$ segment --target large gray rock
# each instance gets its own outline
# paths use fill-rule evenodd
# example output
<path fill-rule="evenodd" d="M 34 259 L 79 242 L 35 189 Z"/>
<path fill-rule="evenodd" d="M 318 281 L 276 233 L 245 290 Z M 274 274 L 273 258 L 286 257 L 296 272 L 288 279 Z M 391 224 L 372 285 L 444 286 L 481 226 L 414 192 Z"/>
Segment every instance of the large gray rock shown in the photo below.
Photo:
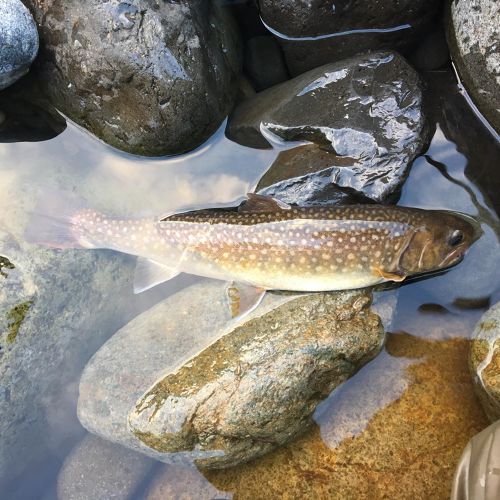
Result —
<path fill-rule="evenodd" d="M 133 498 L 133 494 L 154 464 L 152 460 L 142 455 L 91 435 L 87 435 L 71 452 L 65 460 L 58 476 L 57 492 L 59 500 L 123 500 L 129 498 Z"/>
<path fill-rule="evenodd" d="M 2 0 L 0 3 L 0 90 L 6 88 L 27 73 L 37 54 L 39 45 L 37 28 L 33 18 L 27 9 L 20 0 Z"/>
<path fill-rule="evenodd" d="M 129 306 L 132 294 L 116 294 L 117 290 L 129 290 L 133 272 L 133 259 L 104 252 L 55 251 L 33 247 L 17 241 L 9 235 L 0 232 L 0 430 L 2 444 L 0 448 L 0 487 L 34 463 L 50 455 L 63 453 L 68 441 L 82 433 L 75 415 L 78 378 L 86 362 L 99 346 L 125 321 L 134 314 L 134 308 Z"/>
<path fill-rule="evenodd" d="M 40 59 L 41 75 L 53 104 L 65 114 L 109 144 L 126 151 L 149 156 L 181 153 L 195 148 L 209 137 L 226 117 L 236 94 L 236 81 L 239 70 L 239 43 L 231 19 L 217 1 L 183 0 L 179 2 L 151 2 L 147 0 L 136 0 L 129 2 L 92 0 L 84 2 L 76 0 L 27 0 L 41 26 L 42 53 Z"/>
<path fill-rule="evenodd" d="M 283 0 L 259 0 L 262 19 L 283 46 L 289 69 L 295 75 L 329 62 L 340 60 L 366 50 L 386 48 L 401 50 L 419 40 L 439 8 L 439 2 L 432 0 L 406 0 L 395 2 L 391 0 L 374 0 L 367 2 L 344 0 L 313 0 L 309 1 Z"/>
<path fill-rule="evenodd" d="M 309 141 L 317 145 L 316 153 L 308 152 L 305 161 L 287 161 L 302 166 L 301 176 L 294 173 L 290 176 L 279 173 L 275 184 L 265 183 L 266 193 L 290 191 L 289 202 L 311 201 L 310 184 L 317 180 L 324 190 L 332 183 L 345 192 L 355 192 L 380 202 L 399 190 L 407 175 L 411 163 L 427 142 L 427 129 L 423 109 L 422 94 L 418 74 L 397 54 L 389 51 L 357 56 L 340 62 L 323 66 L 260 93 L 238 106 L 231 117 L 227 130 L 228 137 L 243 145 L 260 148 L 270 147 L 270 141 Z M 279 178 L 294 186 L 290 189 L 280 189 Z M 294 153 L 289 152 L 287 156 L 304 151 L 298 147 Z M 273 176 L 273 165 L 266 176 Z M 279 157 L 275 166 L 283 171 L 279 166 L 281 161 Z"/>
<path fill-rule="evenodd" d="M 500 134 L 500 30 L 499 26 L 500 12 L 500 3 L 495 0 L 478 0 L 458 1 L 450 1 L 450 10 L 448 18 L 448 39 L 453 60 L 457 67 L 459 75 L 465 86 L 475 103 L 494 128 Z"/>
<path fill-rule="evenodd" d="M 489 419 L 493 422 L 500 419 L 500 302 L 498 302 L 482 316 L 475 329 L 471 346 L 470 359 L 471 370 L 474 378 L 476 392 Z"/>
<path fill-rule="evenodd" d="M 90 431 L 166 462 L 196 462 L 205 466 L 222 467 L 256 457 L 291 439 L 306 428 L 316 405 L 331 390 L 379 352 L 383 339 L 383 330 L 378 317 L 369 311 L 369 295 L 365 292 L 302 295 L 284 294 L 268 294 L 261 305 L 240 323 L 231 322 L 223 282 L 208 281 L 180 292 L 135 319 L 111 338 L 90 361 L 81 379 L 78 411 L 81 423 Z M 143 403 L 145 393 L 159 388 L 164 392 L 156 394 L 158 412 L 151 412 Z M 166 397 L 166 391 L 181 397 Z"/>

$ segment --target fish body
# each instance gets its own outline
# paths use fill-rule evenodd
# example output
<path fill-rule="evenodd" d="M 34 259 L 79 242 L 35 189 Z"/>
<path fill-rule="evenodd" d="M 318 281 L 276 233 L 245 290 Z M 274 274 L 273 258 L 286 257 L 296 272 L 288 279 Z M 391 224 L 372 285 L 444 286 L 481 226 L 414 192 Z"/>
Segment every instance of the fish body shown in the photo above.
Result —
<path fill-rule="evenodd" d="M 467 216 L 450 212 L 390 206 L 369 205 L 301 207 L 289 206 L 271 198 L 250 194 L 249 200 L 236 211 L 223 209 L 204 210 L 171 216 L 160 220 L 155 219 L 125 220 L 109 218 L 92 210 L 81 210 L 70 217 L 69 232 L 54 246 L 78 246 L 84 248 L 108 248 L 140 256 L 137 290 L 143 290 L 183 272 L 211 278 L 237 282 L 266 290 L 319 291 L 352 289 L 374 285 L 386 281 L 401 281 L 408 276 L 440 270 L 458 262 L 477 236 L 477 224 Z"/>

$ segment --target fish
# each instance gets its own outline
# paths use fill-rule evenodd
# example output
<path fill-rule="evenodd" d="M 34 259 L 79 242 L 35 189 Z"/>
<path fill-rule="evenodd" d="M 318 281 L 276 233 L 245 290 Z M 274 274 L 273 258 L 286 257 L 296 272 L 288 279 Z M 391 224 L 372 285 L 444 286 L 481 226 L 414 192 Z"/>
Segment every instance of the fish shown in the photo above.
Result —
<path fill-rule="evenodd" d="M 267 290 L 282 290 L 298 292 L 314 292 L 356 289 L 373 286 L 385 282 L 401 282 L 410 277 L 440 271 L 459 263 L 482 231 L 473 217 L 457 212 L 371 204 L 339 206 L 294 206 L 268 196 L 250 194 L 237 209 L 203 209 L 160 218 L 124 219 L 110 217 L 88 208 L 66 213 L 63 206 L 50 216 L 39 213 L 27 235 L 29 241 L 57 248 L 110 249 L 138 256 L 134 284 L 134 293 L 140 293 L 184 273 L 227 281 L 235 284 L 229 292 L 234 317 L 257 306 Z"/>

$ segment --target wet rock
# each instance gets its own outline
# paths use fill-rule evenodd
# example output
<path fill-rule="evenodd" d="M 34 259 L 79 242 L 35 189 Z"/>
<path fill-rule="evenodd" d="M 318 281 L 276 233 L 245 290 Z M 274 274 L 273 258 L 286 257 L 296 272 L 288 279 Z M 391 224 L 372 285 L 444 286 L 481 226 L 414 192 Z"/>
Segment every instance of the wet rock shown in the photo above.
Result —
<path fill-rule="evenodd" d="M 142 396 L 129 416 L 130 429 L 148 446 L 165 453 L 190 450 L 219 452 L 217 456 L 197 460 L 198 465 L 213 468 L 230 467 L 261 456 L 296 437 L 310 425 L 312 413 L 321 400 L 379 352 L 383 339 L 383 331 L 378 317 L 367 310 L 370 299 L 366 293 L 346 292 L 326 294 L 315 294 L 299 297 L 234 329 L 179 368 L 174 369 Z"/>
<path fill-rule="evenodd" d="M 451 497 L 451 500 L 498 500 L 500 489 L 500 420 L 499 420 L 472 438 L 466 447 L 455 472 Z"/>
<path fill-rule="evenodd" d="M 37 55 L 39 43 L 36 25 L 28 10 L 20 0 L 3 0 L 0 4 L 0 90 L 6 88 L 28 72 L 31 65 Z"/>
<path fill-rule="evenodd" d="M 245 40 L 258 36 L 265 36 L 270 34 L 265 27 L 261 20 L 256 0 L 228 0 L 226 3 L 228 4 L 233 15 L 238 24 L 240 32 Z"/>
<path fill-rule="evenodd" d="M 429 341 L 406 334 L 388 334 L 385 352 L 363 368 L 330 396 L 314 415 L 319 426 L 302 437 L 255 462 L 223 471 L 204 471 L 204 475 L 219 489 L 230 492 L 238 498 L 441 498 L 449 498 L 453 473 L 463 449 L 470 438 L 486 427 L 487 421 L 475 397 L 467 367 L 468 339 L 449 339 L 445 341 Z M 453 336 L 453 330 L 448 329 L 448 334 Z"/>
<path fill-rule="evenodd" d="M 133 494 L 152 467 L 154 463 L 151 459 L 115 444 L 103 440 L 95 436 L 87 435 L 72 451 L 65 460 L 58 477 L 57 496 L 59 500 L 113 499 L 119 500 L 129 498 L 133 498 Z"/>
<path fill-rule="evenodd" d="M 226 466 L 235 461 L 243 461 L 262 454 L 297 435 L 308 424 L 310 415 L 318 401 L 379 351 L 384 333 L 377 317 L 365 309 L 369 300 L 365 292 L 308 295 L 268 294 L 261 305 L 239 325 L 231 324 L 224 283 L 210 281 L 187 288 L 135 319 L 110 339 L 93 358 L 86 368 L 80 383 L 79 414 L 81 423 L 92 432 L 168 463 L 196 461 L 211 466 Z M 153 386 L 180 394 L 183 385 L 192 398 L 167 398 L 149 423 L 136 405 Z M 198 404 L 198 417 L 193 427 L 182 425 L 194 409 L 189 403 Z M 215 392 L 200 406 L 199 396 L 211 387 Z M 221 418 L 217 425 L 212 418 L 216 414 Z M 264 349 L 270 356 L 262 359 Z M 172 431 L 178 422 L 177 435 Z M 238 386 L 238 394 L 230 394 Z M 128 426 L 129 412 L 132 431 Z"/>
<path fill-rule="evenodd" d="M 116 288 L 128 289 L 133 271 L 133 259 L 103 252 L 52 251 L 17 242 L 12 236 L 0 232 L 0 399 L 0 432 L 2 439 L 0 450 L 0 491 L 5 483 L 23 474 L 24 470 L 43 458 L 64 455 L 69 440 L 81 434 L 82 430 L 75 415 L 78 384 L 77 380 L 86 362 L 95 351 L 135 310 L 130 305 L 131 293 L 121 301 L 115 294 Z"/>
<path fill-rule="evenodd" d="M 460 77 L 465 87 L 479 109 L 499 134 L 500 131 L 500 36 L 498 19 L 500 15 L 500 5 L 494 0 L 472 0 L 467 2 L 461 1 L 450 2 L 447 34 L 453 61 L 456 65 Z"/>
<path fill-rule="evenodd" d="M 283 46 L 288 66 L 292 74 L 295 75 L 326 63 L 340 60 L 366 50 L 388 48 L 400 50 L 410 46 L 420 38 L 439 8 L 439 2 L 428 0 L 394 2 L 386 0 L 380 0 L 369 2 L 354 2 L 346 0 L 314 0 L 306 2 L 298 2 L 294 0 L 259 0 L 262 19 Z"/>
<path fill-rule="evenodd" d="M 475 329 L 471 346 L 470 361 L 471 368 L 474 379 L 476 391 L 486 413 L 492 422 L 496 420 L 500 419 L 500 301 L 484 314 Z"/>
<path fill-rule="evenodd" d="M 256 90 L 260 91 L 285 81 L 288 80 L 288 72 L 284 61 L 281 49 L 273 37 L 269 36 L 259 36 L 251 39 L 246 43 L 244 68 L 253 83 Z"/>
<path fill-rule="evenodd" d="M 422 105 L 422 95 L 418 75 L 397 53 L 381 52 L 359 56 L 340 62 L 326 65 L 262 92 L 237 107 L 230 120 L 226 133 L 233 140 L 243 145 L 260 148 L 270 147 L 270 142 L 289 141 L 309 141 L 328 153 L 311 154 L 311 149 L 307 150 L 307 162 L 304 166 L 305 180 L 298 181 L 308 191 L 309 178 L 307 174 L 312 170 L 314 179 L 327 177 L 343 191 L 354 192 L 378 201 L 383 201 L 399 190 L 406 177 L 410 164 L 427 142 L 427 130 Z M 295 153 L 304 154 L 305 149 L 287 153 L 288 158 Z M 272 166 L 267 178 L 274 176 Z M 301 158 L 288 162 L 299 164 Z M 296 176 L 286 182 L 295 182 Z M 275 178 L 284 177 L 279 172 Z M 318 165 L 326 166 L 319 170 Z M 279 167 L 283 157 L 277 163 Z"/>
<path fill-rule="evenodd" d="M 29 82 L 25 79 L 0 93 L 0 143 L 23 142 L 35 142 L 48 140 L 54 138 L 66 129 L 66 121 L 41 94 L 36 87 L 35 82 L 27 76 Z"/>
<path fill-rule="evenodd" d="M 181 153 L 193 149 L 207 139 L 226 117 L 235 97 L 239 70 L 239 42 L 231 20 L 226 11 L 215 2 L 190 1 L 153 3 L 143 0 L 132 3 L 94 0 L 85 2 L 60 0 L 28 1 L 40 25 L 43 49 L 39 65 L 40 75 L 53 104 L 67 116 L 112 146 L 132 153 L 151 156 Z"/>

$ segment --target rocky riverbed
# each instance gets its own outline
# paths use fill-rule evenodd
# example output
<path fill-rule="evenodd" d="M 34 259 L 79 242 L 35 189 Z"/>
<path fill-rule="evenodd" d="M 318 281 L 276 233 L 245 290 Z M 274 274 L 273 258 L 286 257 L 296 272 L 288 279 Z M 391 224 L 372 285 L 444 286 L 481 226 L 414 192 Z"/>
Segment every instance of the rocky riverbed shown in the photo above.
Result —
<path fill-rule="evenodd" d="M 464 487 L 494 490 L 497 458 L 485 450 L 498 440 L 500 410 L 499 318 L 500 278 L 497 164 L 500 160 L 498 109 L 498 5 L 490 0 L 466 2 L 377 2 L 259 0 L 150 2 L 31 0 L 6 0 L 0 4 L 0 485 L 8 499 L 169 498 L 431 498 L 462 498 Z M 372 289 L 314 293 L 272 292 L 247 316 L 232 318 L 224 282 L 181 275 L 140 295 L 133 295 L 135 259 L 115 251 L 45 247 L 27 242 L 34 215 L 57 205 L 64 214 L 86 206 L 118 217 L 161 216 L 207 207 L 234 207 L 251 191 L 299 205 L 388 204 L 460 211 L 478 219 L 483 234 L 459 266 L 440 274 Z M 481 486 L 480 475 L 493 478 Z"/>

